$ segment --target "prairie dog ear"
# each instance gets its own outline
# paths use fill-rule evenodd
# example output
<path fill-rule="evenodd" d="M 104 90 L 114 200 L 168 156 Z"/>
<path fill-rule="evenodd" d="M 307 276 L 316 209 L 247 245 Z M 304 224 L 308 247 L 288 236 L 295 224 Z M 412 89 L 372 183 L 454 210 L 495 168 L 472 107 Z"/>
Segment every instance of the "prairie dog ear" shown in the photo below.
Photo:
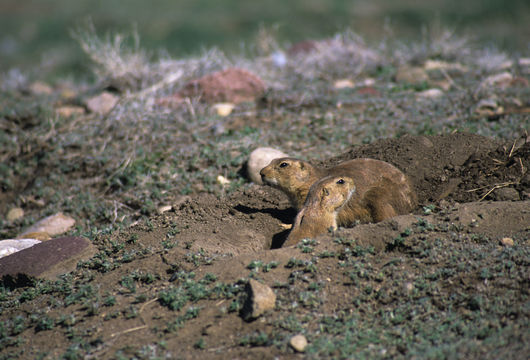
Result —
<path fill-rule="evenodd" d="M 300 161 L 299 164 L 301 170 L 304 170 L 305 168 L 305 163 L 302 161 Z"/>
<path fill-rule="evenodd" d="M 323 188 L 322 192 L 324 196 L 329 196 L 329 190 L 327 188 Z"/>

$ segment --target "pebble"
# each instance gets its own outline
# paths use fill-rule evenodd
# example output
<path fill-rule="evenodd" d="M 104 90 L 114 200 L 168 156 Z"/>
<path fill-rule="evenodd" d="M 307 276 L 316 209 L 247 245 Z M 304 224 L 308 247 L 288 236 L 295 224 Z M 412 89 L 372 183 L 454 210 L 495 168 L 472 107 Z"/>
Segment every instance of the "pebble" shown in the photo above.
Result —
<path fill-rule="evenodd" d="M 212 108 L 216 114 L 222 117 L 226 117 L 226 116 L 230 115 L 235 107 L 235 104 L 231 103 L 217 103 L 212 106 Z"/>
<path fill-rule="evenodd" d="M 62 106 L 55 109 L 55 113 L 60 116 L 63 117 L 68 118 L 74 115 L 82 115 L 85 113 L 85 109 L 83 107 L 79 106 L 74 106 L 69 105 L 65 106 Z"/>
<path fill-rule="evenodd" d="M 12 222 L 17 220 L 23 217 L 24 216 L 24 212 L 22 208 L 20 208 L 16 207 L 9 210 L 6 216 L 7 221 Z"/>
<path fill-rule="evenodd" d="M 273 148 L 265 147 L 261 147 L 256 149 L 250 154 L 249 159 L 247 163 L 247 173 L 251 181 L 258 184 L 262 184 L 260 172 L 263 168 L 269 164 L 272 160 L 283 157 L 287 157 L 288 155 L 281 151 Z"/>
<path fill-rule="evenodd" d="M 69 230 L 75 223 L 74 219 L 66 215 L 61 212 L 55 214 L 42 219 L 22 232 L 18 237 L 24 237 L 26 234 L 38 232 L 43 232 L 48 234 L 53 237 L 53 236 L 62 234 Z"/>
<path fill-rule="evenodd" d="M 434 88 L 426 90 L 417 93 L 416 95 L 418 98 L 427 99 L 436 99 L 441 98 L 444 94 L 444 92 L 442 90 Z"/>
<path fill-rule="evenodd" d="M 157 208 L 157 212 L 158 214 L 162 214 L 166 212 L 171 210 L 173 208 L 172 205 L 165 205 L 161 206 Z"/>
<path fill-rule="evenodd" d="M 355 86 L 354 82 L 348 79 L 339 79 L 341 80 L 336 80 L 333 85 L 335 89 L 341 89 L 354 88 Z"/>
<path fill-rule="evenodd" d="M 229 185 L 231 181 L 223 176 L 222 175 L 218 175 L 216 179 L 217 183 L 223 186 L 228 185 Z"/>
<path fill-rule="evenodd" d="M 502 245 L 507 246 L 509 247 L 514 246 L 514 240 L 512 238 L 508 237 L 503 237 L 505 238 L 502 238 L 500 242 L 501 242 Z"/>
<path fill-rule="evenodd" d="M 109 92 L 104 92 L 99 95 L 89 98 L 86 102 L 87 107 L 89 111 L 97 114 L 104 115 L 110 112 L 118 102 L 119 98 L 115 95 Z"/>
<path fill-rule="evenodd" d="M 289 342 L 290 345 L 295 351 L 300 352 L 304 352 L 308 344 L 307 340 L 304 335 L 299 334 L 292 337 Z"/>
<path fill-rule="evenodd" d="M 266 311 L 274 309 L 275 306 L 276 296 L 272 289 L 268 286 L 253 279 L 250 279 L 245 288 L 247 295 L 246 301 L 243 307 L 242 313 L 243 317 L 246 321 L 252 320 L 257 318 L 266 312 Z"/>

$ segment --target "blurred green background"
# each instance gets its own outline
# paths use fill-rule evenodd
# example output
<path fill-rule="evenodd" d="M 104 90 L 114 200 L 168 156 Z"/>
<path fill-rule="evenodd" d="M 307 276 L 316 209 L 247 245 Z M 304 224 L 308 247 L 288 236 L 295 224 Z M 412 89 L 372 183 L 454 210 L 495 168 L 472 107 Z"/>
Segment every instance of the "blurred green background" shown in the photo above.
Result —
<path fill-rule="evenodd" d="M 141 39 L 141 47 L 154 52 L 164 48 L 172 57 L 180 57 L 197 53 L 200 49 L 215 46 L 227 51 L 239 50 L 242 43 L 251 44 L 261 26 L 270 27 L 278 25 L 277 35 L 280 42 L 295 42 L 300 40 L 325 37 L 349 27 L 369 41 L 382 39 L 389 24 L 392 36 L 406 39 L 419 39 L 422 28 L 436 23 L 454 29 L 458 35 L 469 35 L 481 45 L 485 44 L 527 55 L 530 49 L 530 0 L 400 0 L 289 0 L 248 1 L 240 0 L 120 0 L 0 0 L 0 73 L 14 67 L 22 69 L 35 69 L 61 75 L 82 73 L 88 61 L 77 44 L 71 37 L 70 32 L 91 18 L 98 32 L 102 34 L 108 31 L 128 32 L 136 25 Z"/>

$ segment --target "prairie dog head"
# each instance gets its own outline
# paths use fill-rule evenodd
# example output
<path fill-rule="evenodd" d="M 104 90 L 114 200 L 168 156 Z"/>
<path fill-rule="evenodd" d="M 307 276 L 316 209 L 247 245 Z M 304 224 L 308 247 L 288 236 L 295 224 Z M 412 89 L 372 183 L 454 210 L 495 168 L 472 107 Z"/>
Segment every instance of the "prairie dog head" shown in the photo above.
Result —
<path fill-rule="evenodd" d="M 294 158 L 285 157 L 272 160 L 270 164 L 263 168 L 260 172 L 263 183 L 273 186 L 285 192 L 291 192 L 310 181 L 314 174 L 314 167 L 306 161 Z"/>
<path fill-rule="evenodd" d="M 309 208 L 317 208 L 326 213 L 333 213 L 335 216 L 340 210 L 350 199 L 356 189 L 354 181 L 350 176 L 327 176 L 312 185 L 308 194 L 304 207 Z"/>

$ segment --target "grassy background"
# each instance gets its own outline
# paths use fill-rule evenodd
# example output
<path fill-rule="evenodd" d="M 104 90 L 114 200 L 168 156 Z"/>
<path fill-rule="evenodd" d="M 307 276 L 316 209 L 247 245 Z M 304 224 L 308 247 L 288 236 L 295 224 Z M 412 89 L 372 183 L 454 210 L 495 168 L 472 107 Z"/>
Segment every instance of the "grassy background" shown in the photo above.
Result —
<path fill-rule="evenodd" d="M 117 0 L 100 1 L 88 0 L 69 1 L 61 0 L 29 1 L 3 0 L 0 5 L 0 72 L 15 66 L 24 69 L 34 69 L 36 65 L 40 65 L 38 72 L 46 71 L 50 76 L 69 74 L 79 75 L 85 73 L 86 59 L 69 32 L 91 17 L 98 32 L 112 31 L 127 31 L 136 25 L 142 40 L 142 47 L 153 52 L 166 48 L 170 56 L 175 57 L 197 53 L 200 49 L 217 46 L 226 51 L 233 51 L 240 48 L 242 43 L 252 44 L 261 26 L 278 26 L 278 40 L 289 42 L 328 36 L 349 26 L 368 40 L 379 39 L 390 29 L 394 37 L 418 38 L 424 25 L 438 21 L 440 25 L 455 28 L 460 33 L 470 33 L 481 44 L 492 44 L 504 50 L 527 52 L 530 35 L 530 4 L 524 0 L 470 0 L 465 2 L 454 0 L 438 0 L 422 1 L 408 0 L 397 2 L 390 0 L 335 0 L 331 1 L 307 0 L 252 2 L 237 0 L 218 1 L 212 0 L 156 0 L 147 2 L 140 0 L 129 0 L 125 3 Z"/>

